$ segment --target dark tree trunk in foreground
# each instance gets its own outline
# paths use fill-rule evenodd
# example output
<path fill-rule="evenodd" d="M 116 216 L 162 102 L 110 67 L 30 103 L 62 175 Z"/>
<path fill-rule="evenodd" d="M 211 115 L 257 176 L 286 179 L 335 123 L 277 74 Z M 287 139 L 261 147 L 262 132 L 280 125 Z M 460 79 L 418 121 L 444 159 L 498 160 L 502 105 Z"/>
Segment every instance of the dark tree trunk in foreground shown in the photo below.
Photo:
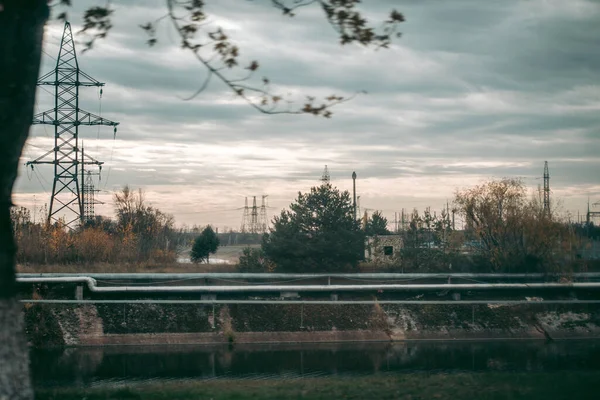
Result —
<path fill-rule="evenodd" d="M 15 247 L 10 218 L 11 197 L 13 185 L 17 175 L 19 159 L 28 134 L 33 114 L 36 85 L 40 63 L 43 28 L 48 17 L 48 6 L 46 0 L 0 0 L 0 399 L 33 399 L 33 394 L 30 381 L 27 346 L 23 331 L 22 307 L 16 300 L 15 265 Z"/>

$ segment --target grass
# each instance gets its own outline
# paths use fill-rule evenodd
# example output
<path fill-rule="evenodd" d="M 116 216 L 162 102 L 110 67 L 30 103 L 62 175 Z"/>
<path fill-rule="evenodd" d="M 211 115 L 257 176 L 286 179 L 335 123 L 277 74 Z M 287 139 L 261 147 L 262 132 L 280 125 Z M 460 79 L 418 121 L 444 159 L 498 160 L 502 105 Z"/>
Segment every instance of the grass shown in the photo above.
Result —
<path fill-rule="evenodd" d="M 214 257 L 226 260 L 232 263 L 237 264 L 239 260 L 239 258 L 243 253 L 243 249 L 247 247 L 254 248 L 260 248 L 260 245 L 231 245 L 229 246 L 220 246 L 217 251 Z"/>
<path fill-rule="evenodd" d="M 345 378 L 315 378 L 292 380 L 221 380 L 139 384 L 116 388 L 41 389 L 36 392 L 36 400 L 73 400 L 77 399 L 96 400 L 122 399 L 175 400 L 207 399 L 218 400 L 235 400 L 256 399 L 269 400 L 292 399 L 398 399 L 415 400 L 419 399 L 462 400 L 511 400 L 596 399 L 600 372 L 562 372 L 545 373 L 514 373 L 504 372 L 437 374 L 416 373 Z"/>
<path fill-rule="evenodd" d="M 97 263 L 83 264 L 79 263 L 71 264 L 21 264 L 17 265 L 17 273 L 78 273 L 82 272 L 97 273 L 134 273 L 138 272 L 155 273 L 200 273 L 237 272 L 237 263 L 242 252 L 246 245 L 221 246 L 212 257 L 220 259 L 227 260 L 230 264 L 197 264 L 170 262 L 166 263 L 152 262 L 128 263 Z M 250 245 L 250 247 L 260 247 L 257 245 Z M 184 257 L 189 255 L 183 254 Z"/>
<path fill-rule="evenodd" d="M 38 264 L 17 265 L 17 273 L 79 273 L 83 272 L 92 273 L 194 273 L 215 272 L 237 272 L 237 266 L 233 264 L 191 264 L 169 263 L 158 263 L 147 262 L 143 263 L 104 263 L 82 264 L 48 264 L 36 265 Z"/>

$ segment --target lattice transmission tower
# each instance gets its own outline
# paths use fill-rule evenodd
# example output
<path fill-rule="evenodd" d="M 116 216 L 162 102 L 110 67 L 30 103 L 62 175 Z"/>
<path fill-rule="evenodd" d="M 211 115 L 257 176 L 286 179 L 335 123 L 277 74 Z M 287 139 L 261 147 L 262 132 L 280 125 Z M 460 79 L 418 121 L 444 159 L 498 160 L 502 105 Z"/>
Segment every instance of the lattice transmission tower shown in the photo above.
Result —
<path fill-rule="evenodd" d="M 330 175 L 327 165 L 325 165 L 321 178 L 321 180 L 322 184 L 326 184 L 330 183 L 331 178 Z"/>
<path fill-rule="evenodd" d="M 544 188 L 543 189 L 543 209 L 545 214 L 549 216 L 550 214 L 550 176 L 549 172 L 548 163 L 549 162 L 545 161 L 543 179 Z"/>
<path fill-rule="evenodd" d="M 70 22 L 65 22 L 60 48 L 55 69 L 44 75 L 37 82 L 37 86 L 54 86 L 54 108 L 35 115 L 31 124 L 45 124 L 54 126 L 54 147 L 48 152 L 34 160 L 26 163 L 32 168 L 37 164 L 52 164 L 54 168 L 54 177 L 48 216 L 48 223 L 59 221 L 59 213 L 68 212 L 72 214 L 65 221 L 66 225 L 71 228 L 78 222 L 82 223 L 86 214 L 86 207 L 93 209 L 93 205 L 87 206 L 82 185 L 84 185 L 83 172 L 86 165 L 95 165 L 100 167 L 103 163 L 83 153 L 79 146 L 79 126 L 84 125 L 100 125 L 113 126 L 115 136 L 118 123 L 80 109 L 79 104 L 79 87 L 101 87 L 105 84 L 94 79 L 79 69 Z M 47 159 L 53 154 L 53 160 Z"/>
<path fill-rule="evenodd" d="M 267 207 L 266 201 L 265 201 L 268 196 L 269 195 L 262 195 L 262 199 L 261 204 L 259 215 L 259 233 L 266 233 L 268 228 L 268 224 Z"/>
<path fill-rule="evenodd" d="M 590 208 L 590 202 L 588 197 L 587 209 L 586 218 L 586 225 L 588 229 L 588 234 L 594 220 L 595 219 L 596 219 L 600 220 L 600 211 L 595 211 Z M 599 206 L 600 208 L 600 201 L 599 201 L 592 204 L 593 207 Z"/>
<path fill-rule="evenodd" d="M 82 192 L 83 204 L 83 215 L 82 222 L 93 221 L 95 217 L 95 204 L 105 204 L 96 198 L 96 194 L 101 190 L 96 189 L 94 183 L 93 176 L 98 176 L 100 179 L 100 171 L 94 172 L 87 170 L 85 170 L 82 166 L 81 171 Z M 81 156 L 82 164 L 85 159 L 84 149 L 82 144 Z M 99 168 L 101 168 L 100 164 Z"/>
<path fill-rule="evenodd" d="M 248 199 L 249 198 L 245 197 L 245 205 L 243 209 L 243 215 L 242 219 L 241 232 L 245 233 L 249 231 L 249 219 L 250 213 L 248 205 Z"/>
<path fill-rule="evenodd" d="M 258 233 L 260 228 L 259 229 L 258 214 L 258 209 L 256 201 L 256 196 L 253 196 L 253 204 L 250 213 L 251 220 L 250 225 L 250 232 L 253 233 Z"/>
<path fill-rule="evenodd" d="M 256 196 L 253 196 L 253 201 L 252 206 L 248 206 L 248 199 L 246 196 L 242 222 L 241 231 L 244 233 L 265 233 L 268 227 L 267 212 L 267 207 L 265 200 L 269 195 L 262 195 L 262 202 L 259 208 L 257 204 Z"/>

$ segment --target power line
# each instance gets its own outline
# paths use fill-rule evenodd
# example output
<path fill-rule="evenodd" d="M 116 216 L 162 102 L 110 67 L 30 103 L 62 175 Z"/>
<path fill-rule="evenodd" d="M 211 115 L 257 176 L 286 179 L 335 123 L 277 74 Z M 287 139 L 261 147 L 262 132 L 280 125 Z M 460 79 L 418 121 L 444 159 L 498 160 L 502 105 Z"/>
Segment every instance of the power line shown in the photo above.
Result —
<path fill-rule="evenodd" d="M 55 61 L 56 61 L 56 58 L 51 55 L 48 53 L 42 48 L 42 52 L 47 56 L 51 58 Z"/>
<path fill-rule="evenodd" d="M 100 87 L 98 95 L 99 107 L 99 112 L 98 114 L 101 118 L 102 116 L 102 99 L 103 89 Z M 97 154 L 99 150 L 99 143 L 100 129 L 100 125 L 98 125 L 97 134 L 96 150 Z"/>
<path fill-rule="evenodd" d="M 48 185 L 50 186 L 51 185 L 48 181 L 41 172 L 40 174 L 39 172 L 39 175 L 44 182 Z"/>
<path fill-rule="evenodd" d="M 51 95 L 52 96 L 54 96 L 54 94 L 42 86 L 37 86 L 39 87 L 47 93 Z"/>
<path fill-rule="evenodd" d="M 212 209 L 196 211 L 184 212 L 177 212 L 178 215 L 200 214 L 210 213 L 221 212 L 231 212 L 238 211 L 244 208 L 243 206 L 242 208 L 228 209 Z"/>
<path fill-rule="evenodd" d="M 33 173 L 37 179 L 45 194 L 49 194 L 48 192 L 41 181 L 39 176 L 38 175 L 36 170 L 32 168 Z"/>
<path fill-rule="evenodd" d="M 29 142 L 28 143 L 27 141 L 26 146 L 30 146 L 33 147 L 43 150 L 45 149 L 42 147 Z"/>

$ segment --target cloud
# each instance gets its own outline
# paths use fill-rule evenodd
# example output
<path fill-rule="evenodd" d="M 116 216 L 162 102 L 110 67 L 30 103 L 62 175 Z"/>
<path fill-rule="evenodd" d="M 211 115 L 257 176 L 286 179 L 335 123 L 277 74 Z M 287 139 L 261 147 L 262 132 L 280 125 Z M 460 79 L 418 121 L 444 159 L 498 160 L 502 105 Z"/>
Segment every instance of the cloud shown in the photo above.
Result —
<path fill-rule="evenodd" d="M 329 166 L 334 184 L 348 191 L 352 170 L 359 174 L 358 186 L 363 207 L 382 210 L 390 218 L 394 210 L 443 206 L 457 187 L 465 187 L 493 177 L 520 176 L 533 191 L 540 182 L 544 161 L 550 161 L 552 195 L 563 198 L 566 209 L 583 211 L 588 195 L 600 197 L 597 173 L 600 169 L 600 88 L 598 82 L 600 67 L 600 4 L 592 1 L 531 0 L 496 3 L 471 0 L 380 1 L 361 4 L 370 21 L 382 20 L 393 7 L 404 13 L 408 21 L 401 26 L 403 35 L 388 49 L 375 50 L 354 45 L 340 47 L 337 35 L 317 7 L 304 7 L 295 18 L 284 17 L 267 2 L 211 1 L 205 6 L 212 26 L 222 26 L 240 48 L 243 66 L 255 59 L 260 63 L 259 75 L 249 83 L 259 83 L 263 75 L 270 77 L 273 89 L 302 104 L 305 95 L 326 96 L 333 93 L 348 96 L 363 90 L 367 92 L 336 108 L 333 120 L 306 116 L 267 116 L 257 113 L 215 79 L 202 94 L 189 101 L 182 101 L 199 87 L 208 75 L 194 57 L 178 47 L 178 37 L 166 23 L 158 26 L 159 44 L 149 49 L 138 25 L 163 15 L 163 1 L 115 1 L 115 29 L 89 53 L 79 55 L 80 68 L 106 84 L 101 101 L 96 90 L 82 90 L 81 107 L 121 123 L 115 140 L 111 129 L 81 128 L 86 152 L 105 162 L 100 186 L 105 204 L 98 212 L 112 214 L 110 192 L 126 184 L 145 188 L 149 201 L 187 223 L 239 226 L 244 198 L 268 194 L 273 213 L 289 204 L 298 192 L 318 183 L 324 164 Z M 52 177 L 51 168 L 38 167 L 35 172 L 21 170 L 16 199 L 26 206 L 47 197 Z M 53 148 L 53 127 L 35 126 L 22 162 Z M 55 23 L 47 25 L 42 73 L 53 68 L 63 27 Z M 74 26 L 81 26 L 81 13 L 91 2 L 81 1 L 70 11 Z M 37 110 L 53 108 L 52 96 L 40 89 Z"/>

